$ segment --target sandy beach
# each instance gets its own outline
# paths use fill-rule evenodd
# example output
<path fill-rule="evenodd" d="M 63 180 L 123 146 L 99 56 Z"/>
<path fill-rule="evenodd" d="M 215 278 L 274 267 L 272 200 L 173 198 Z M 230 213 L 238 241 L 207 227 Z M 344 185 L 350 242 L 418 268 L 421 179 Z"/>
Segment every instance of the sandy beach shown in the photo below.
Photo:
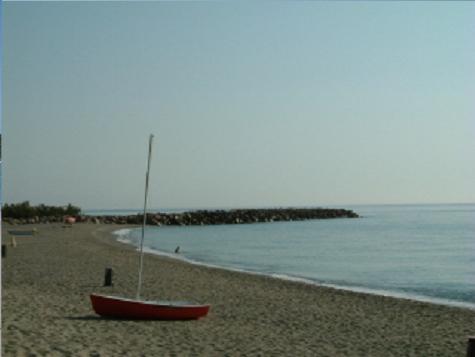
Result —
<path fill-rule="evenodd" d="M 149 299 L 164 299 L 189 300 L 212 304 L 209 315 L 202 320 L 181 322 L 167 321 L 141 321 L 107 320 L 94 314 L 88 296 L 92 292 L 134 296 L 137 280 L 138 256 L 134 249 L 113 239 L 111 232 L 124 226 L 88 224 L 78 224 L 70 228 L 63 228 L 61 224 L 43 224 L 22 227 L 26 229 L 38 228 L 38 234 L 32 237 L 16 237 L 16 248 L 8 246 L 7 257 L 2 259 L 2 351 L 4 356 L 266 356 L 465 356 L 467 336 L 475 334 L 475 311 L 406 300 L 343 291 L 253 275 L 197 266 L 168 258 L 146 255 L 144 263 L 143 297 Z M 102 287 L 105 267 L 114 268 L 114 287 Z M 2 232 L 3 243 L 10 243 L 5 225 Z"/>

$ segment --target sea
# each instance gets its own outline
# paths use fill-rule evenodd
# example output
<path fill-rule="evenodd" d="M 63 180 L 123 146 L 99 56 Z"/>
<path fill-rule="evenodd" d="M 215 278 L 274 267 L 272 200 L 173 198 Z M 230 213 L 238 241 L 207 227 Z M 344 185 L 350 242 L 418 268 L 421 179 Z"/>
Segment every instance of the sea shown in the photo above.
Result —
<path fill-rule="evenodd" d="M 336 219 L 210 226 L 147 226 L 145 233 L 144 246 L 147 252 L 183 260 L 196 264 L 271 276 L 277 278 L 342 289 L 461 307 L 475 309 L 475 204 L 442 204 L 438 205 L 366 205 L 338 207 L 354 210 L 361 218 L 346 218 Z M 141 228 L 135 229 L 121 229 L 115 232 L 118 240 L 137 246 L 141 235 Z M 121 214 L 116 211 L 89 211 L 90 214 Z M 123 214 L 139 213 L 139 210 L 125 210 Z M 174 253 L 179 246 L 179 254 Z"/>

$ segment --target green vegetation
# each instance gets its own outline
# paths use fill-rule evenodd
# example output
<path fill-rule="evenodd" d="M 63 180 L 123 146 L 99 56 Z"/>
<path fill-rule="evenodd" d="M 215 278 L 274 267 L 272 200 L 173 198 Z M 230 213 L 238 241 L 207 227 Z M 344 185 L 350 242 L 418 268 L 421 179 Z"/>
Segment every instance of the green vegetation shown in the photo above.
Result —
<path fill-rule="evenodd" d="M 13 218 L 17 219 L 32 218 L 36 216 L 41 217 L 46 217 L 59 216 L 70 215 L 75 216 L 80 214 L 81 210 L 80 208 L 69 204 L 66 206 L 49 206 L 42 204 L 35 206 L 30 206 L 30 202 L 26 201 L 21 203 L 11 204 L 7 204 L 3 205 L 2 210 L 2 216 L 5 218 Z"/>

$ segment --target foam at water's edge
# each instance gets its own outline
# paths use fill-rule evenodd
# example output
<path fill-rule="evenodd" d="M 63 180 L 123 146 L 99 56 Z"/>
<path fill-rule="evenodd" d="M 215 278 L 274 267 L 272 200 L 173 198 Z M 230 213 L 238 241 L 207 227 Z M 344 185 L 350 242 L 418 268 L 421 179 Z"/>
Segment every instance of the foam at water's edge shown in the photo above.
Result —
<path fill-rule="evenodd" d="M 391 297 L 402 299 L 424 302 L 455 307 L 467 308 L 475 311 L 475 304 L 471 303 L 447 299 L 431 297 L 415 294 L 406 293 L 380 289 L 374 289 L 370 288 L 349 286 L 326 283 L 320 283 L 309 279 L 290 276 L 283 274 L 272 274 L 270 275 L 276 278 L 304 283 L 314 285 L 332 288 L 342 290 L 375 295 Z"/>
<path fill-rule="evenodd" d="M 174 259 L 196 265 L 227 270 L 237 272 L 255 275 L 270 277 L 283 280 L 292 281 L 317 286 L 327 287 L 335 289 L 375 295 L 384 296 L 429 303 L 454 307 L 466 308 L 471 310 L 475 310 L 475 304 L 471 303 L 447 299 L 430 297 L 421 295 L 397 292 L 387 290 L 331 284 L 327 283 L 322 283 L 311 279 L 282 274 L 266 273 L 247 270 L 238 268 L 222 266 L 214 264 L 197 261 L 184 256 L 162 251 L 152 248 L 144 247 L 144 252 Z M 113 232 L 119 242 L 130 244 L 135 246 L 133 239 L 130 238 L 130 233 L 132 229 L 121 229 Z"/>
<path fill-rule="evenodd" d="M 113 235 L 117 236 L 116 240 L 122 243 L 133 244 L 133 240 L 130 237 L 130 232 L 133 230 L 130 228 L 123 228 L 125 229 L 120 229 L 112 232 Z"/>

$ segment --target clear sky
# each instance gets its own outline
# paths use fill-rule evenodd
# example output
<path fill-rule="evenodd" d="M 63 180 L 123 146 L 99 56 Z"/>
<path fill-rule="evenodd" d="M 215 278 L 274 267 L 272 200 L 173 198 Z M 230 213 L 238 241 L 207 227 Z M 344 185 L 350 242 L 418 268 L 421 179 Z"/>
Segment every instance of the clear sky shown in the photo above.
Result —
<path fill-rule="evenodd" d="M 151 207 L 230 207 L 399 203 L 475 202 L 475 2 L 430 2 L 204 2 L 3 2 L 3 83 L 2 130 L 4 138 L 3 196 L 5 203 L 29 200 L 33 203 L 62 204 L 69 202 L 85 208 L 138 208 L 142 205 L 148 134 L 156 134 L 151 175 Z"/>

